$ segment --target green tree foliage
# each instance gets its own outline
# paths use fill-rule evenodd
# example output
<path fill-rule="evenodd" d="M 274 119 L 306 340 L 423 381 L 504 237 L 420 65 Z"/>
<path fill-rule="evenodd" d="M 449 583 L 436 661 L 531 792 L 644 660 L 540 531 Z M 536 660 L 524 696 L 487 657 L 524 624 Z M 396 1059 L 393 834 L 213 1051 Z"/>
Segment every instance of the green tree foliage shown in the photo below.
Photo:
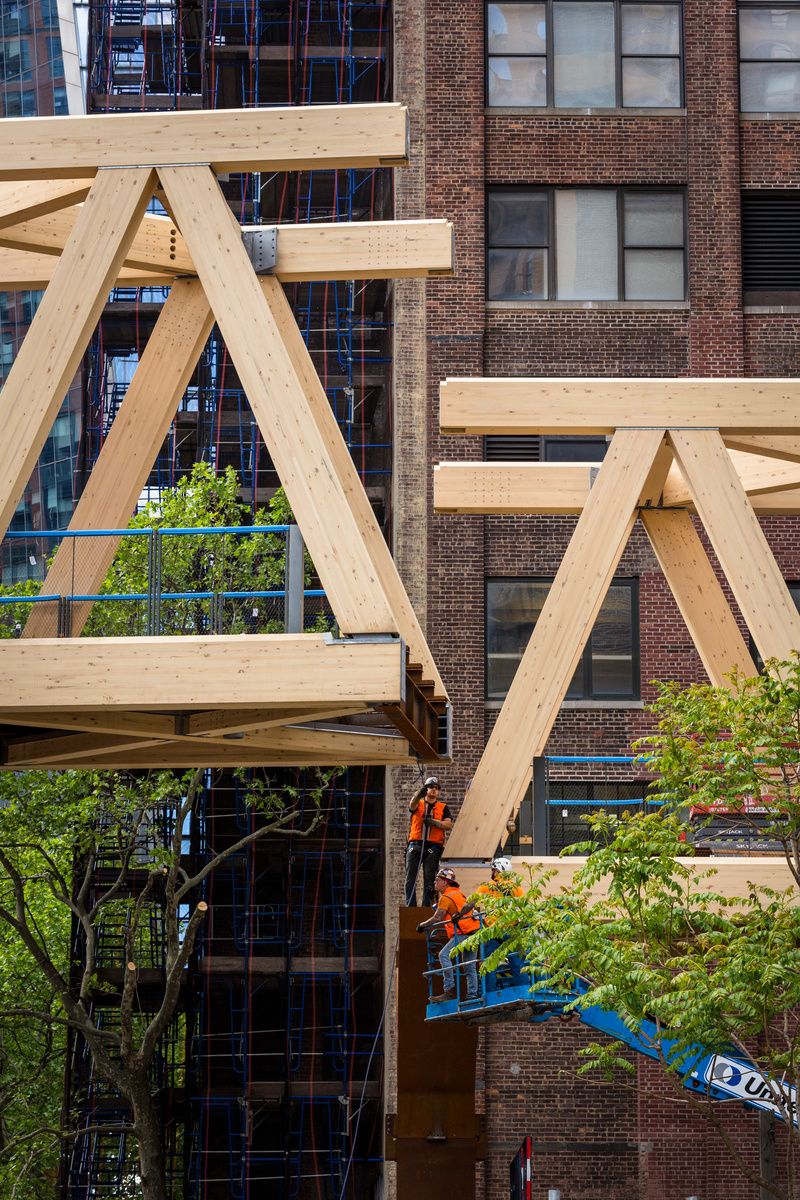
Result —
<path fill-rule="evenodd" d="M 178 814 L 191 783 L 167 771 L 144 776 L 84 772 L 0 774 L 0 1196 L 15 1200 L 53 1200 L 60 1144 L 64 1134 L 61 1110 L 67 1026 L 82 1032 L 89 1044 L 104 1086 L 132 1099 L 132 1087 L 144 1097 L 143 1077 L 174 1014 L 174 997 L 168 986 L 170 971 L 181 973 L 203 911 L 198 909 L 199 879 L 190 888 L 179 848 L 167 836 L 192 816 Z M 204 534 L 162 538 L 161 592 L 280 591 L 284 585 L 286 539 L 282 534 Z M 202 462 L 185 479 L 131 519 L 131 529 L 291 524 L 293 516 L 282 490 L 254 515 L 240 497 L 239 479 L 231 468 L 218 477 Z M 110 1039 L 95 1029 L 92 1002 L 106 984 L 94 972 L 94 942 L 102 927 L 126 953 L 113 968 L 124 982 L 127 961 L 165 969 L 165 1006 L 157 1033 L 147 1032 L 158 1014 L 143 1015 L 122 1006 L 122 1020 Z M 301 836 L 316 825 L 323 780 L 312 781 L 308 796 L 272 791 L 265 779 L 248 776 L 248 799 L 259 814 L 256 837 L 272 832 Z M 146 594 L 148 585 L 148 536 L 124 537 L 100 592 L 110 595 Z M 95 604 L 84 632 L 100 637 L 144 633 L 145 602 L 110 601 Z M 281 600 L 226 600 L 224 632 L 275 632 L 283 629 Z M 212 626 L 212 608 L 207 598 L 162 603 L 162 633 L 202 633 Z M 120 883 L 105 894 L 92 892 L 94 909 L 72 876 L 76 860 L 83 872 L 96 861 L 102 843 L 118 868 Z M 30 610 L 29 602 L 0 606 L 0 637 L 18 637 Z M 169 933 L 166 948 L 147 944 L 152 923 L 144 918 L 152 904 L 166 912 Z M 162 1184 L 138 1183 L 143 1170 L 134 1163 L 127 1190 L 131 1196 L 160 1196 Z M 152 1157 L 153 1117 L 143 1110 L 138 1122 L 150 1143 L 150 1176 L 160 1172 Z M 30 581 L 0 589 L 3 596 L 36 595 L 42 584 Z M 82 929 L 81 961 L 69 961 L 73 922 Z M 311 585 L 314 570 L 306 554 L 305 583 Z M 212 870 L 229 852 L 208 859 Z M 91 552 L 91 539 L 81 543 L 81 553 Z M 327 618 L 319 617 L 317 628 L 327 627 Z"/>
<path fill-rule="evenodd" d="M 173 635 L 207 633 L 219 628 L 226 633 L 271 633 L 283 631 L 283 598 L 253 597 L 252 593 L 282 591 L 285 583 L 286 539 L 284 533 L 240 533 L 163 534 L 159 540 L 160 633 Z M 158 500 L 149 502 L 129 521 L 130 530 L 203 529 L 249 526 L 278 526 L 291 524 L 294 519 L 283 489 L 277 490 L 266 507 L 254 512 L 241 498 L 241 484 L 232 466 L 218 477 L 208 463 L 198 463 L 173 489 L 165 489 Z M 150 536 L 144 534 L 121 537 L 115 558 L 98 594 L 139 598 L 95 602 L 83 631 L 85 636 L 133 636 L 146 633 L 148 583 L 152 572 Z M 0 637 L 18 637 L 31 610 L 29 601 L 0 605 Z M 31 580 L 0 588 L 0 597 L 35 596 L 42 587 L 38 581 Z M 76 541 L 76 554 L 89 558 L 100 548 L 101 536 Z M 307 627 L 320 631 L 331 627 L 333 620 L 322 611 Z M 313 586 L 313 566 L 307 552 L 304 557 L 304 586 Z M 214 598 L 224 593 L 246 593 L 224 598 L 221 609 L 215 609 Z M 173 593 L 193 593 L 189 599 L 168 599 Z"/>
<path fill-rule="evenodd" d="M 283 534 L 200 533 L 193 535 L 164 535 L 160 540 L 160 589 L 163 597 L 175 593 L 269 592 L 284 589 L 287 540 Z M 198 463 L 174 488 L 164 491 L 158 501 L 150 501 L 129 523 L 129 529 L 209 528 L 287 524 L 294 520 L 283 492 L 277 492 L 268 506 L 254 513 L 240 498 L 240 483 L 232 466 L 216 477 L 210 464 Z M 146 595 L 148 589 L 150 540 L 145 536 L 122 537 L 115 559 L 100 591 L 105 595 Z M 279 599 L 228 598 L 224 602 L 222 625 L 225 633 L 266 633 L 283 631 L 283 602 Z M 85 630 L 87 636 L 126 636 L 144 632 L 145 602 L 111 601 L 95 603 Z M 161 600 L 161 633 L 175 635 L 213 631 L 215 620 L 211 598 L 198 596 L 190 599 Z M 311 566 L 306 555 L 306 586 L 310 584 Z"/>
<path fill-rule="evenodd" d="M 661 806 L 648 814 L 592 813 L 587 843 L 569 849 L 587 855 L 570 888 L 553 894 L 552 871 L 534 869 L 525 896 L 489 898 L 483 905 L 492 924 L 473 941 L 502 940 L 483 968 L 489 971 L 513 950 L 525 957 L 533 989 L 572 990 L 577 981 L 585 991 L 571 1006 L 578 1011 L 595 1005 L 618 1014 L 630 1030 L 648 1042 L 663 1065 L 665 1085 L 714 1123 L 740 1168 L 771 1195 L 790 1200 L 799 1195 L 793 1153 L 786 1153 L 783 1180 L 761 1179 L 727 1135 L 716 1104 L 681 1087 L 693 1046 L 719 1053 L 736 1051 L 752 1060 L 772 1083 L 774 1100 L 784 1111 L 783 1135 L 791 1152 L 800 1148 L 782 1081 L 800 1089 L 800 898 L 798 894 L 798 783 L 800 767 L 800 660 L 772 664 L 756 679 L 733 678 L 731 688 L 662 686 L 653 710 L 658 721 L 654 733 L 636 746 L 657 779 L 655 795 Z M 724 808 L 781 843 L 796 884 L 783 891 L 747 884 L 738 898 L 725 897 L 716 887 L 713 863 L 686 863 L 692 852 L 688 809 L 717 817 Z M 634 1070 L 622 1043 L 604 1039 L 584 1046 L 582 1071 Z"/>
<path fill-rule="evenodd" d="M 0 985 L 4 1091 L 38 1064 L 43 1071 L 41 1087 L 31 1080 L 9 1110 L 6 1143 L 0 1161 L 1 1194 L 31 1200 L 53 1195 L 52 1181 L 29 1168 L 43 1162 L 51 1174 L 61 1140 L 77 1135 L 60 1121 L 58 1074 L 63 1066 L 64 1032 L 68 1027 L 88 1046 L 93 1064 L 93 1087 L 127 1100 L 132 1118 L 125 1127 L 131 1135 L 130 1195 L 147 1200 L 166 1200 L 165 1157 L 154 1067 L 171 1029 L 186 968 L 208 908 L 203 898 L 205 880 L 225 861 L 265 835 L 306 836 L 319 824 L 321 798 L 330 778 L 322 774 L 302 794 L 293 788 L 272 789 L 262 776 L 241 772 L 244 799 L 254 812 L 249 832 L 222 848 L 207 845 L 191 860 L 186 853 L 186 840 L 197 835 L 204 770 L 183 774 L 161 771 L 135 775 L 122 772 L 33 772 L 0 774 Z M 162 979 L 153 1010 L 143 1011 L 137 985 L 140 970 L 160 971 Z M 25 1031 L 34 1031 L 33 1047 L 26 1041 Z"/>
<path fill-rule="evenodd" d="M 694 808 L 713 817 L 715 813 L 735 814 L 738 824 L 744 824 L 780 843 L 796 884 L 800 888 L 800 657 L 796 653 L 787 662 L 769 661 L 760 675 L 749 679 L 735 673 L 728 688 L 697 685 L 684 689 L 673 683 L 662 684 L 653 709 L 658 721 L 657 730 L 636 745 L 660 780 L 655 797 L 675 808 Z"/>

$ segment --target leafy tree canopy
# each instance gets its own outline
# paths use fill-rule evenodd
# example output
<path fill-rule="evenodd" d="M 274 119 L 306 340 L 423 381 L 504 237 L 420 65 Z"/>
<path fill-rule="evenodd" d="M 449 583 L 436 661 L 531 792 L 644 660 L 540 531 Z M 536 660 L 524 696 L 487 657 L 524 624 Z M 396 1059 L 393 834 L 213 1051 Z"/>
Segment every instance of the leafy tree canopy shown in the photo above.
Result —
<path fill-rule="evenodd" d="M 697 1107 L 716 1125 L 741 1169 L 755 1181 L 759 1177 L 729 1138 L 714 1106 L 682 1089 L 689 1051 L 700 1046 L 718 1054 L 735 1050 L 751 1059 L 768 1077 L 800 1088 L 800 915 L 798 841 L 800 837 L 800 659 L 796 654 L 788 663 L 769 662 L 763 674 L 753 679 L 733 678 L 730 687 L 661 685 L 654 707 L 656 730 L 635 746 L 657 781 L 649 798 L 659 806 L 647 813 L 596 812 L 588 818 L 589 840 L 569 850 L 587 855 L 570 888 L 553 894 L 552 871 L 534 869 L 523 897 L 491 897 L 482 904 L 492 925 L 473 941 L 501 940 L 482 968 L 490 971 L 513 950 L 525 957 L 534 989 L 572 990 L 577 981 L 585 991 L 571 1006 L 578 1011 L 595 1005 L 618 1014 L 630 1030 L 648 1040 L 643 1024 L 655 1023 L 656 1034 L 649 1039 L 680 1099 Z M 740 897 L 726 897 L 716 888 L 713 861 L 693 858 L 691 812 L 696 824 L 724 812 L 735 814 L 782 845 L 795 885 L 782 890 L 744 883 Z M 622 1042 L 594 1041 L 582 1048 L 583 1071 L 634 1070 Z M 788 1154 L 785 1180 L 759 1179 L 766 1192 L 785 1198 L 795 1196 L 794 1159 Z M 798 1133 L 787 1120 L 783 1134 L 796 1146 Z M 684 1052 L 671 1062 L 667 1038 Z"/>

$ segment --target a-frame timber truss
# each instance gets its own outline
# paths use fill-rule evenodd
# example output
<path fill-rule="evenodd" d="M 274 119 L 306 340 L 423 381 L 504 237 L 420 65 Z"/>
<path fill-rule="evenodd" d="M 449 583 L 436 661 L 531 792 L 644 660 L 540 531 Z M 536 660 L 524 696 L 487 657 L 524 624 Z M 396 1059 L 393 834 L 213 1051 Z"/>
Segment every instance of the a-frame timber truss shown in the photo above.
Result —
<path fill-rule="evenodd" d="M 546 434 L 611 436 L 606 456 L 600 467 L 583 464 L 442 463 L 435 471 L 434 506 L 440 513 L 577 514 L 577 524 L 449 839 L 446 854 L 454 859 L 491 857 L 530 785 L 532 758 L 543 754 L 556 716 L 635 522 L 640 518 L 711 681 L 720 686 L 735 667 L 752 676 L 756 668 L 691 517 L 698 516 L 761 657 L 785 658 L 800 645 L 800 617 L 759 523 L 758 514 L 800 514 L 799 380 L 759 379 L 518 379 L 450 379 L 441 384 L 441 430 L 450 434 Z"/>
<path fill-rule="evenodd" d="M 441 275 L 453 272 L 452 227 L 445 221 L 279 226 L 272 270 L 257 275 L 244 244 L 265 231 L 239 227 L 224 198 L 216 176 L 228 172 L 395 166 L 407 162 L 407 111 L 397 104 L 13 120 L 0 122 L 0 289 L 47 288 L 0 396 L 0 539 L 4 534 L 111 289 L 118 280 L 128 285 L 168 284 L 172 287 L 69 527 L 74 531 L 126 526 L 214 322 L 218 324 L 337 621 L 341 636 L 318 634 L 115 639 L 48 638 L 35 605 L 21 639 L 0 642 L 0 767 L 377 764 L 448 757 L 447 694 L 281 286 L 283 281 Z M 54 555 L 42 594 L 97 594 L 117 547 L 109 537 L 102 553 L 82 554 L 82 540 Z M 79 634 L 89 613 L 87 603 L 74 611 L 73 633 Z M 144 215 L 156 194 L 169 216 Z"/>

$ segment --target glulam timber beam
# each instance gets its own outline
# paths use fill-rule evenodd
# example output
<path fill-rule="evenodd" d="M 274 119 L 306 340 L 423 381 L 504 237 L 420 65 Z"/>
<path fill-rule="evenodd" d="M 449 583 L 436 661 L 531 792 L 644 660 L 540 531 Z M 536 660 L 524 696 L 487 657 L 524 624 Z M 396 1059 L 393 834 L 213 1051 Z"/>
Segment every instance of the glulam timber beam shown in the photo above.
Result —
<path fill-rule="evenodd" d="M 356 757 L 347 757 L 342 746 L 327 747 L 321 752 L 305 753 L 295 750 L 242 749 L 232 742 L 230 750 L 215 744 L 197 753 L 187 752 L 185 743 L 160 743 L 153 746 L 117 752 L 98 750 L 96 754 L 76 760 L 65 759 L 60 765 L 66 769 L 182 769 L 200 766 L 205 768 L 276 767 L 286 766 L 299 768 L 357 766 L 413 765 L 417 759 L 411 754 L 382 750 L 371 757 L 363 750 L 359 750 Z M 12 765 L 0 764 L 0 771 L 23 769 L 22 764 Z M 57 764 L 49 763 L 46 769 L 57 769 Z"/>
<path fill-rule="evenodd" d="M 640 516 L 662 570 L 712 684 L 719 687 L 729 686 L 731 673 L 737 671 L 746 677 L 756 676 L 757 669 L 690 516 L 684 509 L 671 511 L 645 508 L 640 510 Z"/>
<path fill-rule="evenodd" d="M 185 238 L 205 292 L 250 405 L 334 613 L 344 633 L 397 633 L 396 619 L 388 597 L 358 529 L 350 499 L 338 476 L 330 469 L 329 457 L 311 412 L 308 397 L 274 317 L 268 299 L 246 253 L 239 230 L 213 173 L 204 167 L 166 168 L 158 172 L 168 200 Z M 264 280 L 271 284 L 285 297 L 278 280 Z"/>
<path fill-rule="evenodd" d="M 363 706 L 321 705 L 311 702 L 292 706 L 285 705 L 273 710 L 266 709 L 258 710 L 249 709 L 212 711 L 189 714 L 185 722 L 185 733 L 192 737 L 222 737 L 226 735 L 259 731 L 294 722 L 307 722 L 351 716 L 367 711 Z"/>
<path fill-rule="evenodd" d="M 441 384 L 440 426 L 443 433 L 489 435 L 561 434 L 566 435 L 608 435 L 621 428 L 675 428 L 696 429 L 719 428 L 723 434 L 796 433 L 800 393 L 799 379 L 569 378 L 451 378 Z"/>
<path fill-rule="evenodd" d="M 366 548 L 371 564 L 394 615 L 400 634 L 407 643 L 410 664 L 421 668 L 422 680 L 432 684 L 432 696 L 436 701 L 447 702 L 447 693 L 421 627 L 368 498 L 358 476 L 353 459 L 343 439 L 328 398 L 324 390 L 283 289 L 271 278 L 262 279 L 262 288 L 273 320 L 304 396 L 308 418 L 313 421 L 329 466 L 347 497 L 359 537 Z"/>
<path fill-rule="evenodd" d="M 374 731 L 291 727 L 271 730 L 268 734 L 245 734 L 231 741 L 182 738 L 176 741 L 137 739 L 130 736 L 70 735 L 53 738 L 9 740 L 4 748 L 2 765 L 5 769 L 75 767 L 103 763 L 119 766 L 136 766 L 146 759 L 149 766 L 218 766 L 258 762 L 263 766 L 303 759 L 304 763 L 353 765 L 406 764 L 414 760 L 409 745 L 404 738 Z"/>
<path fill-rule="evenodd" d="M 741 451 L 728 448 L 729 457 L 745 491 L 751 497 L 800 488 L 800 463 Z M 692 502 L 691 491 L 676 464 L 670 472 L 665 483 L 661 501 L 664 506 L 684 506 Z"/>
<path fill-rule="evenodd" d="M 553 724 L 635 522 L 643 488 L 654 485 L 653 466 L 657 459 L 663 463 L 664 430 L 621 430 L 614 435 L 535 626 L 445 848 L 448 859 L 490 856 L 505 837 L 507 819 L 517 812 L 531 780 L 533 758 L 543 753 Z"/>
<path fill-rule="evenodd" d="M 800 646 L 800 616 L 754 511 L 719 433 L 713 430 L 688 432 L 673 430 L 669 434 L 676 460 L 691 492 L 694 504 L 747 626 L 763 659 L 774 657 L 786 661 Z"/>
<path fill-rule="evenodd" d="M 369 707 L 400 702 L 405 690 L 405 645 L 399 638 L 335 640 L 328 634 L 276 635 L 136 638 L 22 639 L 4 642 L 0 648 L 0 690 L 5 710 L 41 709 L 44 698 L 50 710 L 96 710 L 100 705 L 109 710 L 172 710 L 256 707 L 313 702 Z"/>
<path fill-rule="evenodd" d="M 586 503 L 593 479 L 597 475 L 598 467 L 586 464 L 538 463 L 471 463 L 442 463 L 434 468 L 434 509 L 441 513 L 467 513 L 567 515 L 579 514 Z"/>
<path fill-rule="evenodd" d="M 553 463 L 443 463 L 434 468 L 434 508 L 443 513 L 479 514 L 578 515 L 582 510 L 600 465 Z M 762 514 L 789 515 L 800 512 L 800 482 L 796 488 L 777 488 L 774 492 L 761 475 L 755 482 L 756 490 L 748 494 L 755 511 Z M 691 494 L 677 465 L 672 465 L 660 499 L 647 507 L 695 511 Z"/>
<path fill-rule="evenodd" d="M 734 434 L 724 437 L 725 444 L 728 448 L 788 461 L 800 462 L 800 437 L 795 436 Z"/>
<path fill-rule="evenodd" d="M 0 449 L 0 538 L 3 537 L 101 313 L 152 194 L 155 178 L 153 172 L 144 167 L 101 172 L 95 179 L 31 325 L 0 393 L 0 427 L 4 431 Z M 29 118 L 33 125 L 39 118 Z"/>
<path fill-rule="evenodd" d="M 59 260 L 57 256 L 23 250 L 10 249 L 0 246 L 0 291 L 33 290 L 43 290 L 47 288 L 54 275 Z M 119 270 L 115 283 L 128 287 L 155 287 L 172 285 L 176 277 L 166 272 L 160 274 L 124 267 Z"/>
<path fill-rule="evenodd" d="M 0 182 L 0 230 L 12 225 L 31 220 L 63 208 L 69 208 L 83 201 L 89 192 L 90 181 L 84 180 L 62 179 L 58 180 L 29 180 L 14 182 Z"/>
<path fill-rule="evenodd" d="M 170 275 L 194 273 L 193 264 L 175 224 L 167 217 L 147 214 L 143 219 L 127 251 L 123 264 L 125 268 Z M 80 207 L 56 211 L 0 229 L 0 247 L 57 257 L 62 253 L 80 212 Z"/>
<path fill-rule="evenodd" d="M 345 705 L 341 703 L 313 705 L 307 702 L 302 704 L 283 704 L 271 707 L 179 713 L 151 713 L 101 710 L 93 711 L 14 710 L 0 709 L 0 726 L 18 727 L 19 731 L 7 736 L 22 738 L 24 729 L 51 730 L 68 733 L 105 734 L 113 736 L 123 736 L 143 741 L 147 739 L 170 741 L 189 740 L 195 743 L 200 739 L 212 741 L 226 738 L 230 734 L 262 732 L 279 726 L 323 720 L 337 721 L 369 711 L 362 705 Z"/>
<path fill-rule="evenodd" d="M 708 885 L 722 896 L 733 898 L 749 895 L 749 884 L 783 891 L 792 887 L 800 902 L 800 898 L 783 855 L 744 857 L 683 858 L 676 860 L 691 872 L 701 876 L 711 868 L 715 873 Z M 588 861 L 579 855 L 562 858 L 553 856 L 531 857 L 518 856 L 511 859 L 514 870 L 526 881 L 529 867 L 540 868 L 552 872 L 552 876 L 544 886 L 544 895 L 556 896 L 572 888 L 575 875 Z M 488 863 L 480 866 L 473 863 L 454 864 L 460 886 L 467 896 L 488 879 L 489 869 Z M 601 877 L 589 893 L 594 900 L 608 899 L 609 877 Z"/>
<path fill-rule="evenodd" d="M 0 130 L 0 180 L 13 180 L 94 177 L 99 168 L 186 166 L 208 163 L 216 173 L 337 168 L 367 168 L 404 165 L 408 162 L 408 109 L 398 104 L 342 105 L 220 110 L 212 112 L 175 112 L 45 118 L 6 118 Z"/>
<path fill-rule="evenodd" d="M 334 223 L 309 225 L 278 225 L 275 274 L 283 283 L 337 279 L 366 279 L 443 276 L 452 274 L 454 261 L 452 223 L 443 220 L 419 221 Z M 62 251 L 80 209 L 75 208 L 0 228 L 0 287 L 46 286 L 53 273 L 54 260 Z M 194 266 L 184 241 L 173 222 L 166 218 L 148 215 L 144 218 L 125 259 L 119 279 L 130 287 L 141 280 L 141 286 L 168 285 L 176 275 L 194 274 Z M 257 232 L 270 226 L 244 226 L 242 233 Z"/>
<path fill-rule="evenodd" d="M 448 276 L 452 274 L 455 262 L 452 223 L 445 220 L 419 220 L 415 221 L 347 222 L 277 226 L 277 259 L 274 275 L 283 282 L 297 282 L 318 280 L 369 279 Z"/>

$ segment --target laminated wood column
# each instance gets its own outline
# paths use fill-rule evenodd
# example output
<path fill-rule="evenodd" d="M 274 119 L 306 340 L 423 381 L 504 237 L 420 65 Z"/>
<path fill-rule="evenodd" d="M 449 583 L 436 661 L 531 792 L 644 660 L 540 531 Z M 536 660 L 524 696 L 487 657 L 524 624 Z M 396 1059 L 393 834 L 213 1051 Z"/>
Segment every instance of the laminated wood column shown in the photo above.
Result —
<path fill-rule="evenodd" d="M 642 509 L 640 516 L 657 558 L 711 682 L 714 686 L 727 686 L 732 671 L 737 670 L 747 676 L 756 675 L 756 668 L 727 600 L 689 515 L 685 510 Z"/>
<path fill-rule="evenodd" d="M 652 467 L 663 446 L 664 430 L 620 430 L 614 436 L 539 617 L 446 846 L 447 858 L 491 857 L 502 838 L 507 819 L 517 811 L 530 781 L 533 758 L 543 753 L 551 729 L 635 521 L 643 487 L 653 487 Z"/>
<path fill-rule="evenodd" d="M 422 667 L 424 679 L 436 683 L 438 694 L 445 694 L 438 671 L 389 549 L 337 424 L 330 402 L 323 388 L 282 287 L 275 278 L 264 278 L 261 282 L 266 300 L 308 401 L 309 409 L 328 453 L 330 462 L 346 494 L 360 532 L 382 584 L 391 602 L 401 634 L 408 644 L 410 661 Z"/>
<path fill-rule="evenodd" d="M 396 633 L 398 626 L 389 597 L 364 540 L 349 497 L 331 461 L 304 386 L 245 251 L 239 228 L 212 172 L 208 167 L 159 168 L 160 178 L 249 401 L 323 585 L 343 633 Z"/>
<path fill-rule="evenodd" d="M 800 648 L 800 617 L 736 470 L 718 432 L 674 430 L 669 433 L 675 456 L 690 491 L 695 508 L 702 521 L 733 594 L 762 657 L 787 659 L 794 650 Z"/>
<path fill-rule="evenodd" d="M 0 426 L 4 433 L 0 449 L 0 537 L 3 536 L 86 347 L 152 194 L 153 171 L 141 167 L 99 172 L 78 217 L 40 305 L 0 395 Z"/>

